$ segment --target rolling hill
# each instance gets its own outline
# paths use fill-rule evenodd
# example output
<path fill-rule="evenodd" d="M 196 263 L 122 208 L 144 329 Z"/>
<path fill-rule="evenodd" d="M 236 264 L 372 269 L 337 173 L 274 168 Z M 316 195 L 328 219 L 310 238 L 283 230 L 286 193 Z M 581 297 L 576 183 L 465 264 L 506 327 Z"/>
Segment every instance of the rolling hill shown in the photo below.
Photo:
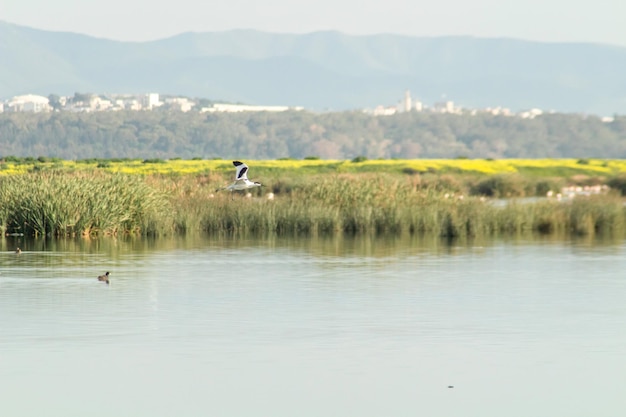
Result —
<path fill-rule="evenodd" d="M 626 48 L 599 44 L 569 43 L 546 43 L 509 39 L 486 39 L 467 37 L 446 37 L 424 38 L 388 35 L 352 36 L 336 32 L 318 32 L 307 34 L 277 34 L 246 30 L 184 34 L 149 42 L 120 42 L 72 33 L 44 31 L 0 21 L 0 100 L 24 93 L 72 95 L 76 92 L 93 92 L 138 93 L 155 92 L 255 104 L 303 106 L 315 110 L 343 110 L 396 104 L 406 89 L 427 105 L 445 98 L 465 107 L 508 107 L 514 110 L 537 108 L 567 112 L 580 112 L 608 115 L 626 113 Z"/>

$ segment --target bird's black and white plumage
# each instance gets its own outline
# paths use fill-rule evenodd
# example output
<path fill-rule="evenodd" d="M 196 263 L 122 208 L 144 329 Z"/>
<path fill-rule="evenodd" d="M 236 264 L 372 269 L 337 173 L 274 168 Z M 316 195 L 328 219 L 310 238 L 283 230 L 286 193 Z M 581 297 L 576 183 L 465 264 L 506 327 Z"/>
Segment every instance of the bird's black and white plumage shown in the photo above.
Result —
<path fill-rule="evenodd" d="M 102 281 L 106 283 L 107 284 L 109 284 L 109 272 L 107 272 L 103 275 L 98 276 L 98 281 Z"/>
<path fill-rule="evenodd" d="M 247 176 L 248 171 L 248 167 L 245 163 L 238 161 L 233 161 L 233 165 L 237 168 L 236 169 L 235 179 L 233 183 L 224 188 L 224 190 L 235 191 L 243 190 L 256 187 L 260 187 L 262 184 L 259 182 L 254 182 L 249 180 Z"/>

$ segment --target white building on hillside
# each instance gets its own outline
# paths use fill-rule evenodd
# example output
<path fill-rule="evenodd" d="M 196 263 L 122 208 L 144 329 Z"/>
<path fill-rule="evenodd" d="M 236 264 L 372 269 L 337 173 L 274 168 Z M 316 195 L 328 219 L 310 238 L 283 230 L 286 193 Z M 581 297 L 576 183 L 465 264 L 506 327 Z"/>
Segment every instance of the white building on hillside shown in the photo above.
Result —
<path fill-rule="evenodd" d="M 174 98 L 165 98 L 165 104 L 172 110 L 177 110 L 183 112 L 189 112 L 194 105 L 195 107 L 195 103 L 191 102 L 189 99 L 181 97 Z"/>
<path fill-rule="evenodd" d="M 401 111 L 406 112 L 410 112 L 412 109 L 412 99 L 409 90 L 406 90 L 403 102 L 403 106 L 401 106 Z"/>
<path fill-rule="evenodd" d="M 111 109 L 112 105 L 112 103 L 110 100 L 101 98 L 102 97 L 94 96 L 90 99 L 89 104 L 89 106 L 92 111 L 102 111 Z"/>
<path fill-rule="evenodd" d="M 211 107 L 206 107 L 201 109 L 201 112 L 258 112 L 262 111 L 271 112 L 280 112 L 287 111 L 291 109 L 296 110 L 302 110 L 302 107 L 291 108 L 287 106 L 257 106 L 251 105 L 229 104 L 216 103 Z"/>
<path fill-rule="evenodd" d="M 438 102 L 434 103 L 433 107 L 436 112 L 445 113 L 453 113 L 458 112 L 458 109 L 454 106 L 454 102 L 452 101 L 440 101 L 442 102 Z"/>
<path fill-rule="evenodd" d="M 128 98 L 130 99 L 123 99 L 124 107 L 127 110 L 138 111 L 142 109 L 142 106 L 140 101 L 136 99 L 132 98 Z"/>
<path fill-rule="evenodd" d="M 375 108 L 370 112 L 375 116 L 388 116 L 396 114 L 398 110 L 397 107 L 387 107 L 380 105 Z"/>
<path fill-rule="evenodd" d="M 157 93 L 149 93 L 144 96 L 142 100 L 142 105 L 144 109 L 150 110 L 161 105 L 162 104 L 159 100 L 159 94 Z"/>
<path fill-rule="evenodd" d="M 42 96 L 30 94 L 27 95 L 15 96 L 7 102 L 6 107 L 6 111 L 19 112 L 45 112 L 53 110 L 49 103 L 49 98 Z"/>
<path fill-rule="evenodd" d="M 527 119 L 534 119 L 534 118 L 543 114 L 543 112 L 541 109 L 533 108 L 526 111 L 522 112 L 519 113 L 519 117 Z"/>

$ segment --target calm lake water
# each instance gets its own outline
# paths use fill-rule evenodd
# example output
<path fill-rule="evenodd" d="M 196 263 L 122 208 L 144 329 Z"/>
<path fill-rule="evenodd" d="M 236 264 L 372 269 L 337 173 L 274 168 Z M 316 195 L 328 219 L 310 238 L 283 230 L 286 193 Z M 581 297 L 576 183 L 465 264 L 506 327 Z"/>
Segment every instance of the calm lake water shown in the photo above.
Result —
<path fill-rule="evenodd" d="M 626 407 L 626 242 L 582 240 L 500 240 L 449 242 L 436 238 L 376 239 L 214 239 L 197 237 L 185 239 L 14 240 L 3 240 L 0 255 L 0 416 L 150 416 L 334 416 L 361 417 L 430 416 L 523 417 L 622 416 Z M 98 282 L 96 276 L 111 271 L 111 285 Z M 25 251 L 18 255 L 12 252 L 18 244 Z"/>

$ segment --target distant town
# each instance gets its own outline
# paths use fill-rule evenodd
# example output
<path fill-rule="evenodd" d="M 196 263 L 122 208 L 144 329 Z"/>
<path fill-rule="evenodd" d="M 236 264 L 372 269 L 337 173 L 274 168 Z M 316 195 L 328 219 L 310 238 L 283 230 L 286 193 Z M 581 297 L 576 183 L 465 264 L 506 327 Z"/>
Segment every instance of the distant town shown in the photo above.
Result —
<path fill-rule="evenodd" d="M 406 90 L 403 99 L 398 101 L 396 105 L 388 106 L 379 105 L 373 109 L 364 111 L 377 116 L 384 116 L 415 111 L 422 112 L 474 115 L 481 113 L 486 113 L 494 115 L 509 116 L 516 116 L 524 118 L 533 118 L 545 113 L 540 109 L 532 109 L 518 113 L 514 113 L 509 108 L 498 107 L 479 109 L 470 109 L 457 106 L 453 101 L 445 100 L 435 103 L 430 107 L 418 100 L 413 99 L 409 90 Z"/>
<path fill-rule="evenodd" d="M 45 96 L 30 94 L 17 96 L 0 103 L 0 112 L 29 112 L 34 113 L 60 111 L 81 113 L 81 112 L 118 111 L 124 110 L 137 111 L 151 111 L 157 109 L 185 112 L 195 110 L 201 112 L 238 112 L 257 111 L 280 112 L 290 110 L 302 110 L 302 107 L 274 106 L 258 106 L 241 104 L 219 103 L 211 103 L 207 100 L 182 97 L 161 97 L 158 93 L 138 94 L 111 94 L 105 95 L 77 93 L 73 96 L 61 96 L 53 95 Z"/>
<path fill-rule="evenodd" d="M 205 99 L 192 99 L 184 97 L 161 97 L 158 93 L 136 94 L 109 94 L 105 95 L 77 93 L 73 96 L 59 96 L 52 94 L 47 97 L 39 95 L 29 94 L 16 96 L 0 103 L 0 112 L 28 112 L 32 113 L 62 111 L 67 112 L 89 112 L 129 110 L 134 111 L 151 111 L 157 109 L 168 111 L 188 112 L 189 111 L 226 113 L 247 112 L 282 112 L 291 110 L 300 111 L 304 107 L 249 105 L 245 104 L 215 103 Z M 418 100 L 412 98 L 411 93 L 407 89 L 403 98 L 394 105 L 379 105 L 372 109 L 364 109 L 363 112 L 377 116 L 387 116 L 399 113 L 418 112 L 443 113 L 465 115 L 490 114 L 504 116 L 514 116 L 522 118 L 531 119 L 544 114 L 543 110 L 535 108 L 515 113 L 507 108 L 499 107 L 476 109 L 467 108 L 456 106 L 454 102 L 450 100 L 435 102 L 432 106 L 428 106 Z M 613 121 L 613 117 L 601 117 L 602 121 L 607 122 Z"/>

